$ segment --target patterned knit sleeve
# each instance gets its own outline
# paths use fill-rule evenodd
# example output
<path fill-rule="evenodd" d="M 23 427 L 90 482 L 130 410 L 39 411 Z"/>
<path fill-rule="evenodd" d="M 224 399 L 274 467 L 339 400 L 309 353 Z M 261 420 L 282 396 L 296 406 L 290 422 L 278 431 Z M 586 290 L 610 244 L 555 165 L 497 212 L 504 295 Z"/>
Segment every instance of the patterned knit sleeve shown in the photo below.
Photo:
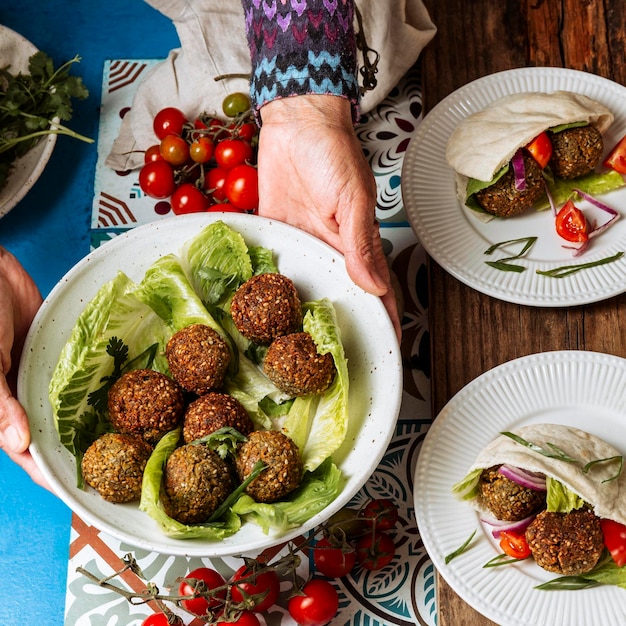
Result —
<path fill-rule="evenodd" d="M 354 0 L 242 0 L 245 18 L 246 31 L 251 55 L 251 99 L 256 110 L 271 100 L 294 95 L 313 94 L 330 94 L 345 97 L 352 103 L 353 117 L 357 117 L 358 91 L 355 35 L 353 23 Z"/>

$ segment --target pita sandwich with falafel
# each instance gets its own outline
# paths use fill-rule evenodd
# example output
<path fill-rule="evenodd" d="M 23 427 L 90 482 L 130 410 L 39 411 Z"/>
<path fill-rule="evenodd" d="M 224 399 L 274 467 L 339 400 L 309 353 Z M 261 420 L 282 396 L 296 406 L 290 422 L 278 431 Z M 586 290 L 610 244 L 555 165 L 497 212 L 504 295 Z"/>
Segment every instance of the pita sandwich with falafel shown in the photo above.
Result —
<path fill-rule="evenodd" d="M 623 457 L 615 447 L 594 435 L 576 428 L 554 424 L 534 424 L 517 429 L 514 433 L 500 434 L 481 451 L 464 479 L 455 485 L 453 489 L 460 496 L 471 501 L 472 506 L 483 512 L 487 510 L 478 493 L 477 487 L 482 471 L 495 466 L 506 466 L 520 471 L 518 480 L 523 484 L 526 473 L 526 480 L 532 482 L 534 474 L 555 480 L 589 506 L 597 516 L 626 524 L 626 472 L 622 471 Z"/>
<path fill-rule="evenodd" d="M 516 93 L 502 97 L 485 108 L 463 119 L 452 133 L 447 143 L 445 156 L 448 163 L 457 174 L 457 188 L 460 199 L 469 207 L 504 217 L 516 214 L 534 204 L 538 198 L 545 195 L 545 186 L 541 174 L 546 164 L 537 165 L 525 149 L 545 131 L 550 131 L 549 136 L 576 128 L 589 127 L 589 131 L 577 131 L 583 144 L 578 152 L 586 153 L 591 142 L 589 135 L 593 132 L 594 142 L 593 155 L 585 156 L 588 161 L 588 171 L 592 171 L 602 156 L 602 135 L 615 119 L 612 112 L 601 103 L 584 95 L 566 91 L 557 91 L 552 93 L 536 92 Z M 506 189 L 498 190 L 498 204 L 502 205 L 502 195 L 512 206 L 492 210 L 484 203 L 474 201 L 475 194 L 493 186 L 508 173 Z M 515 158 L 523 159 L 529 184 L 518 187 L 521 165 L 516 166 Z"/>

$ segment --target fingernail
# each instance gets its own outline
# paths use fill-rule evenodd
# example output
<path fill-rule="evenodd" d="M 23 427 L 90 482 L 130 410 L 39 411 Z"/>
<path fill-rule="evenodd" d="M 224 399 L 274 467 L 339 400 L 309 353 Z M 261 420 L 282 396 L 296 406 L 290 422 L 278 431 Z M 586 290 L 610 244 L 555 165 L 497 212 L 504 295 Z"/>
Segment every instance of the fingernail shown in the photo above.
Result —
<path fill-rule="evenodd" d="M 3 432 L 3 437 L 5 444 L 9 451 L 14 452 L 19 452 L 23 451 L 23 439 L 20 433 L 16 427 L 11 425 L 6 428 Z"/>

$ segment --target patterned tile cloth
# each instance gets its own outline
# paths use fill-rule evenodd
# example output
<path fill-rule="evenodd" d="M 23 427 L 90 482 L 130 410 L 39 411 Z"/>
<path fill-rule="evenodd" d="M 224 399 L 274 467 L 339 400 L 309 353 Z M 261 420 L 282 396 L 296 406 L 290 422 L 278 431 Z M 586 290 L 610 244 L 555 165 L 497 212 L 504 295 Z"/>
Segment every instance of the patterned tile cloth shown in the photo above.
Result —
<path fill-rule="evenodd" d="M 358 567 L 347 577 L 334 581 L 340 597 L 340 609 L 332 625 L 359 626 L 436 625 L 435 571 L 420 538 L 414 515 L 413 492 L 420 487 L 412 483 L 419 449 L 431 422 L 429 352 L 425 256 L 406 220 L 400 189 L 402 159 L 409 141 L 421 117 L 421 96 L 418 76 L 411 71 L 378 108 L 364 119 L 358 133 L 376 177 L 379 197 L 377 210 L 386 251 L 397 276 L 404 306 L 402 352 L 404 367 L 403 400 L 395 434 L 378 468 L 349 505 L 358 508 L 370 498 L 391 498 L 399 505 L 400 520 L 393 532 L 397 555 L 382 571 L 370 572 Z M 228 578 L 242 563 L 238 558 L 207 559 L 176 557 L 140 550 L 98 531 L 74 515 L 69 550 L 65 626 L 102 626 L 116 624 L 137 626 L 155 609 L 154 605 L 133 605 L 117 593 L 95 585 L 75 570 L 81 566 L 102 579 L 121 568 L 121 558 L 129 552 L 134 556 L 146 578 L 166 593 L 178 577 L 201 565 L 215 568 Z M 152 200 L 140 193 L 136 172 L 117 173 L 102 165 L 118 129 L 121 118 L 130 105 L 136 84 L 154 61 L 114 60 L 106 63 L 104 70 L 102 104 L 92 221 L 92 244 L 93 248 L 127 229 L 168 216 L 169 205 Z M 267 626 L 294 626 L 287 612 L 287 590 L 283 591 L 277 605 L 259 619 Z M 145 582 L 129 571 L 115 583 L 137 592 L 145 588 Z M 312 570 L 308 555 L 304 554 L 298 573 L 306 577 Z M 267 557 L 279 553 L 284 547 L 266 551 Z M 197 619 L 189 626 L 201 626 Z"/>

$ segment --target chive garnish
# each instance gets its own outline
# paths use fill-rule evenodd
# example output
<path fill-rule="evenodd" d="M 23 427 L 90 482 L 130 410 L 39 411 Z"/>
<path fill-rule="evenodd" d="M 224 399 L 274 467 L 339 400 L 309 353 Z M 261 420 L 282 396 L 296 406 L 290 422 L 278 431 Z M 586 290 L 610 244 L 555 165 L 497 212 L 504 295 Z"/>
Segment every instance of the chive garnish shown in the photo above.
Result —
<path fill-rule="evenodd" d="M 554 444 L 547 442 L 548 449 L 528 441 L 517 435 L 507 431 L 499 433 L 512 439 L 518 443 L 544 456 L 557 459 L 569 463 L 577 463 L 576 459 L 569 456 L 564 451 Z"/>
<path fill-rule="evenodd" d="M 445 556 L 445 563 L 448 564 L 452 560 L 464 552 L 465 552 L 476 533 L 475 529 L 461 546 L 451 553 Z"/>
<path fill-rule="evenodd" d="M 616 474 L 602 481 L 602 483 L 609 482 L 618 479 L 622 472 L 623 468 L 623 456 L 619 455 L 615 456 L 591 461 L 585 465 L 582 469 L 582 473 L 586 473 L 594 466 L 603 463 L 607 463 L 618 462 L 618 469 Z"/>
<path fill-rule="evenodd" d="M 511 271 L 520 273 L 526 270 L 527 268 L 520 265 L 510 263 L 508 262 L 523 257 L 526 253 L 534 244 L 538 238 L 534 236 L 504 241 L 494 244 L 487 249 L 484 254 L 489 255 L 501 247 L 513 244 L 524 243 L 524 244 L 519 253 L 513 256 L 503 258 L 496 261 L 485 261 L 486 264 L 496 269 L 503 271 Z"/>
<path fill-rule="evenodd" d="M 501 565 L 505 565 L 525 560 L 525 559 L 510 557 L 506 553 L 501 553 L 496 556 L 483 565 L 483 568 L 487 568 L 496 567 Z"/>
<path fill-rule="evenodd" d="M 535 589 L 546 590 L 578 590 L 593 587 L 602 584 L 594 580 L 588 579 L 581 576 L 563 576 L 535 586 Z"/>
<path fill-rule="evenodd" d="M 618 260 L 624 256 L 624 252 L 621 251 L 612 256 L 595 261 L 586 263 L 562 266 L 548 270 L 536 270 L 536 273 L 542 275 L 556 278 L 560 278 L 568 276 L 581 270 L 610 263 Z"/>

